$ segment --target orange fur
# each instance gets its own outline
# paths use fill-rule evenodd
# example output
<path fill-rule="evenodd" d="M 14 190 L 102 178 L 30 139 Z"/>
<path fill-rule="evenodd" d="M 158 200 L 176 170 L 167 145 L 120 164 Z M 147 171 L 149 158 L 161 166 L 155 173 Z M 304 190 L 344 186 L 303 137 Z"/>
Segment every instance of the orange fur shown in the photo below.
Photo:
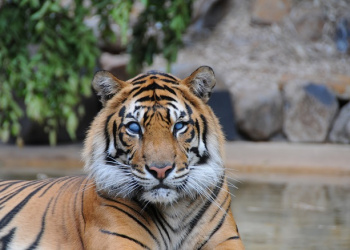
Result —
<path fill-rule="evenodd" d="M 0 181 L 0 249 L 51 249 L 55 248 L 74 249 L 244 249 L 230 206 L 231 199 L 222 163 L 224 138 L 218 120 L 206 103 L 216 79 L 210 67 L 201 67 L 184 80 L 159 72 L 152 72 L 138 76 L 126 82 L 119 80 L 107 72 L 99 72 L 92 83 L 104 106 L 91 125 L 86 141 L 83 155 L 88 176 L 67 177 L 37 181 Z M 166 166 L 161 175 L 156 173 Z"/>

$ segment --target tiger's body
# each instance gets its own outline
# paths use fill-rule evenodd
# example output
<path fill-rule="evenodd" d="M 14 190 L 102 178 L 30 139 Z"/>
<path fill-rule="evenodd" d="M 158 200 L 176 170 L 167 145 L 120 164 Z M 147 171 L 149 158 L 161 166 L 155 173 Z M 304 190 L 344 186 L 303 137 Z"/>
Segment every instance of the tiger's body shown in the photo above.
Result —
<path fill-rule="evenodd" d="M 83 155 L 88 176 L 67 177 L 35 181 L 0 181 L 0 249 L 244 249 L 237 227 L 230 208 L 231 199 L 222 162 L 223 152 L 223 136 L 217 119 L 206 103 L 215 84 L 214 74 L 209 67 L 201 67 L 186 79 L 182 80 L 170 75 L 158 72 L 150 72 L 136 77 L 126 82 L 121 81 L 107 72 L 96 73 L 93 84 L 104 106 L 92 124 L 87 137 Z"/>

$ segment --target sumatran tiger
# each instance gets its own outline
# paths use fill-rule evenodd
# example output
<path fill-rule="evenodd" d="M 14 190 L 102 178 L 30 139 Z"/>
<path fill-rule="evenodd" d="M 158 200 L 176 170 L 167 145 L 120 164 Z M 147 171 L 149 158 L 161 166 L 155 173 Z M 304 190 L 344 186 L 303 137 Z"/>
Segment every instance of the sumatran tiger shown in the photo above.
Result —
<path fill-rule="evenodd" d="M 231 199 L 223 165 L 223 154 L 224 138 L 218 120 L 207 103 L 216 81 L 213 71 L 210 67 L 202 66 L 185 79 L 181 80 L 169 74 L 153 71 L 138 76 L 128 81 L 121 81 L 107 71 L 96 72 L 92 84 L 101 100 L 103 107 L 92 123 L 85 142 L 83 157 L 87 176 L 66 177 L 32 181 L 0 181 L 0 249 L 7 249 L 195 249 L 244 249 L 230 206 Z"/>

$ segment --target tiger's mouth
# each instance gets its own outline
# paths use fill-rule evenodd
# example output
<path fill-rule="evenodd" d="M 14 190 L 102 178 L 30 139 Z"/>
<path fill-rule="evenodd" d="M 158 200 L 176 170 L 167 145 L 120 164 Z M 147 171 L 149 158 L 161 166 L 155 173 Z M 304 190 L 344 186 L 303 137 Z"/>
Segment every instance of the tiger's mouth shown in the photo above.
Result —
<path fill-rule="evenodd" d="M 152 190 L 157 190 L 162 188 L 165 189 L 171 189 L 169 186 L 162 183 L 159 184 L 152 188 Z"/>

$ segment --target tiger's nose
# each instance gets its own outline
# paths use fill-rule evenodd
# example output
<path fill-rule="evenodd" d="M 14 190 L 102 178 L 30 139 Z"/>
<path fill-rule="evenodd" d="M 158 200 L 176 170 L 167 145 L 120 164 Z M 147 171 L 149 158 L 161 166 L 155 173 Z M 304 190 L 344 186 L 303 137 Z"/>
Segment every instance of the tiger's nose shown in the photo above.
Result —
<path fill-rule="evenodd" d="M 173 165 L 167 164 L 162 165 L 152 164 L 152 166 L 148 168 L 147 166 L 147 168 L 150 173 L 155 177 L 160 180 L 162 180 L 166 178 L 172 170 L 174 167 Z"/>

